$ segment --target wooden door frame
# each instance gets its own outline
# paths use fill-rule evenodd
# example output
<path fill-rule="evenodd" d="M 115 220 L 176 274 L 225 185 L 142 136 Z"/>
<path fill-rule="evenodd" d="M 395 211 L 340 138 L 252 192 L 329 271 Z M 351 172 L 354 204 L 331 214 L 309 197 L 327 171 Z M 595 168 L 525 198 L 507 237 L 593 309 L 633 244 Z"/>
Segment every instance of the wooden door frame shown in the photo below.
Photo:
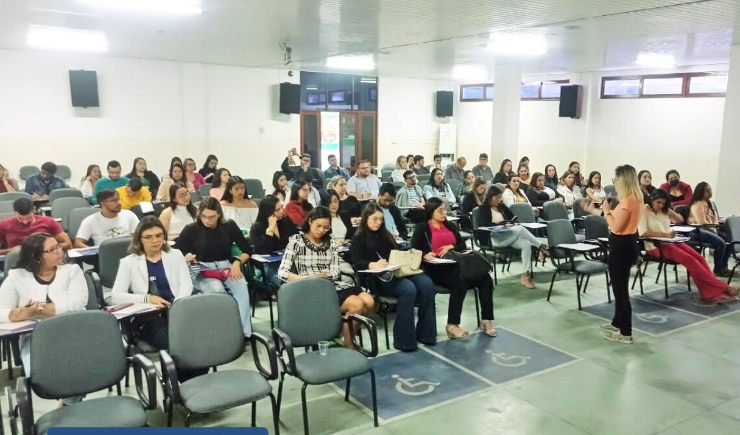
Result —
<path fill-rule="evenodd" d="M 333 111 L 339 113 L 340 119 L 343 114 L 352 114 L 355 118 L 355 156 L 360 156 L 364 159 L 369 159 L 375 162 L 375 166 L 377 166 L 378 144 L 378 116 L 377 112 L 367 111 Z M 371 158 L 362 155 L 362 150 L 361 125 L 363 116 L 372 116 L 374 120 L 374 143 L 372 147 L 373 153 Z M 317 120 L 317 136 L 316 138 L 319 150 L 319 155 L 316 159 L 320 158 L 321 138 L 321 110 L 300 110 L 300 141 L 299 148 L 301 154 L 305 153 L 305 141 L 304 116 L 316 116 Z M 341 163 L 342 150 L 340 142 L 339 151 L 339 156 L 337 156 Z M 350 167 L 349 170 L 354 170 L 354 167 Z"/>

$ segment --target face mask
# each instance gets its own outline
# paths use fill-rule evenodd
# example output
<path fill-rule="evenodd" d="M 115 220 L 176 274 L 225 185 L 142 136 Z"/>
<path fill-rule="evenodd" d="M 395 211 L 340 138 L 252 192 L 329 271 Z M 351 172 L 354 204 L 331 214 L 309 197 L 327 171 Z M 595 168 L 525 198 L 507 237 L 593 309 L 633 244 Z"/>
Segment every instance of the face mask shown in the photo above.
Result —
<path fill-rule="evenodd" d="M 676 179 L 672 180 L 670 180 L 669 183 L 672 187 L 675 187 L 679 185 L 680 180 Z"/>

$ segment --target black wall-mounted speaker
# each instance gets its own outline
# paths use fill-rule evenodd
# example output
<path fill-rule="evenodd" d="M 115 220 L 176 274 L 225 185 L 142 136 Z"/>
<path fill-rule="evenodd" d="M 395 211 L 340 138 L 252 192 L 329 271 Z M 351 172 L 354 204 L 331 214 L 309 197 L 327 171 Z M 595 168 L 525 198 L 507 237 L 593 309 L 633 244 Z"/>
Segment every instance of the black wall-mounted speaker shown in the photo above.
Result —
<path fill-rule="evenodd" d="M 300 98 L 301 88 L 299 84 L 294 84 L 287 82 L 280 83 L 279 99 L 280 97 L 279 112 L 285 114 L 296 114 L 300 113 Z"/>
<path fill-rule="evenodd" d="M 559 117 L 564 117 L 576 119 L 580 118 L 581 114 L 582 99 L 583 93 L 583 87 L 580 85 L 569 85 L 567 86 L 562 86 L 561 90 L 559 110 Z"/>
<path fill-rule="evenodd" d="M 453 116 L 453 103 L 454 93 L 451 91 L 436 91 L 436 117 L 448 117 Z"/>
<path fill-rule="evenodd" d="M 99 100 L 96 71 L 70 70 L 69 72 L 72 107 L 99 107 Z"/>

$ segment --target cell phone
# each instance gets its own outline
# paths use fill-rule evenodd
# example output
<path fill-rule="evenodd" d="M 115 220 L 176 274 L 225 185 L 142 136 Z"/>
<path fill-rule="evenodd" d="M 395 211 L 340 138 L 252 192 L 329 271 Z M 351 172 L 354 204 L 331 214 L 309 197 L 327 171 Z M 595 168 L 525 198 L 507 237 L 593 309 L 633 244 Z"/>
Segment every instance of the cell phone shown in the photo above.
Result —
<path fill-rule="evenodd" d="M 594 203 L 594 207 L 598 209 L 600 209 L 602 205 L 601 203 Z"/>

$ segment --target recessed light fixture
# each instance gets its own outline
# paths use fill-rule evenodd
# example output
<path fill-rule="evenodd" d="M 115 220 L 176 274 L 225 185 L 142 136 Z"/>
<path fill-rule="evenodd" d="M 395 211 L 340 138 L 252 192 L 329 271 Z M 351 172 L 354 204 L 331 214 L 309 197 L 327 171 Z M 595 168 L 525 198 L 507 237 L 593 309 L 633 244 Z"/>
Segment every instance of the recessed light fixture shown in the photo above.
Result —
<path fill-rule="evenodd" d="M 307 85 L 305 89 L 308 91 L 314 91 L 318 90 L 318 88 L 317 86 L 309 85 L 308 87 Z"/>
<path fill-rule="evenodd" d="M 341 56 L 334 56 L 327 58 L 325 65 L 330 68 L 354 70 L 359 71 L 365 71 L 374 70 L 375 66 L 372 54 L 365 54 L 361 55 Z"/>
<path fill-rule="evenodd" d="M 376 84 L 377 82 L 377 78 L 375 77 L 361 77 L 360 81 L 361 83 L 372 84 Z"/>
<path fill-rule="evenodd" d="M 453 69 L 452 74 L 452 78 L 456 80 L 484 80 L 488 78 L 487 70 L 483 67 L 478 65 L 456 65 Z"/>
<path fill-rule="evenodd" d="M 148 13 L 179 14 L 202 14 L 201 0 L 77 0 L 78 2 L 88 4 L 95 7 L 103 7 L 112 9 L 127 10 Z"/>
<path fill-rule="evenodd" d="M 635 62 L 638 65 L 648 67 L 654 67 L 658 68 L 662 67 L 669 68 L 675 66 L 675 59 L 673 55 L 669 54 L 649 52 L 642 52 L 639 53 Z"/>
<path fill-rule="evenodd" d="M 108 50 L 108 42 L 104 33 L 100 31 L 33 25 L 29 25 L 29 30 L 27 38 L 27 43 L 31 46 L 43 49 L 62 51 L 95 52 L 104 52 Z"/>
<path fill-rule="evenodd" d="M 547 44 L 544 37 L 533 35 L 526 35 L 498 33 L 500 34 L 490 34 L 487 48 L 496 53 L 501 54 L 523 56 L 536 56 L 545 54 L 547 51 Z"/>

